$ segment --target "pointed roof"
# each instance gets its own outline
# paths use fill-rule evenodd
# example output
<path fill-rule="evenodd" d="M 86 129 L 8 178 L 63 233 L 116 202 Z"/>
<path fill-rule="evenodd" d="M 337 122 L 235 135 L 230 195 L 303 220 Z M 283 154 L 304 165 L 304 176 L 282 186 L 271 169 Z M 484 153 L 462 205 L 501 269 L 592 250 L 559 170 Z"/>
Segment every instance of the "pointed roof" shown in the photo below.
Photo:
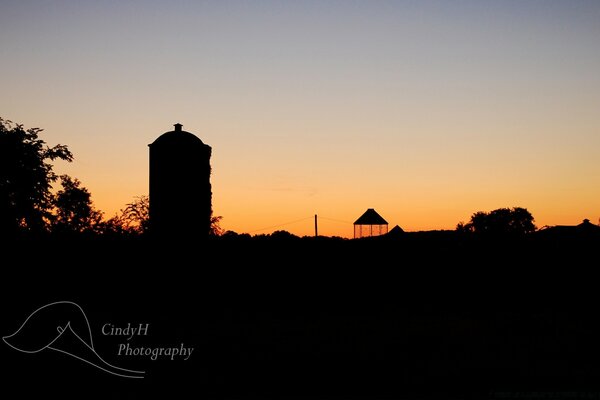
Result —
<path fill-rule="evenodd" d="M 373 208 L 369 208 L 365 213 L 354 222 L 354 225 L 386 225 L 389 223 L 385 219 L 378 214 Z"/>
<path fill-rule="evenodd" d="M 399 225 L 395 225 L 388 233 L 387 235 L 390 236 L 400 235 L 404 233 L 404 231 Z"/>

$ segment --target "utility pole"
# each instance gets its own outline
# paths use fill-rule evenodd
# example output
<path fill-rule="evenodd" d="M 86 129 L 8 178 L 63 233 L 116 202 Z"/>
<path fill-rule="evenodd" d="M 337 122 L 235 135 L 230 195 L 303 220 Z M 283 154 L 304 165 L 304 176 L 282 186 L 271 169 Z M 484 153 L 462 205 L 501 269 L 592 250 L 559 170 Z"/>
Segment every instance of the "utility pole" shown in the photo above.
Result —
<path fill-rule="evenodd" d="M 318 231 L 317 218 L 317 214 L 315 214 L 314 217 L 315 234 L 315 237 L 319 236 L 318 235 Z"/>

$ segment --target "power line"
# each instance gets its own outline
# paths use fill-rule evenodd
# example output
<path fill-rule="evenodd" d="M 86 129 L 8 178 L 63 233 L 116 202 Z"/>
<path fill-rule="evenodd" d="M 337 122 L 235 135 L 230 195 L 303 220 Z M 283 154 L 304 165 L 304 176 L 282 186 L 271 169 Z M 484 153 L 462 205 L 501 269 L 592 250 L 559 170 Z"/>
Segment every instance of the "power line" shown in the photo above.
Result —
<path fill-rule="evenodd" d="M 292 224 L 304 221 L 310 219 L 314 218 L 314 216 L 310 216 L 305 218 L 304 218 L 288 222 L 263 228 L 250 231 L 246 232 L 248 233 L 252 233 L 265 230 L 276 228 Z"/>
<path fill-rule="evenodd" d="M 340 220 L 335 219 L 321 216 L 319 216 L 319 219 L 323 219 L 340 223 L 347 224 L 353 224 L 352 222 Z"/>
<path fill-rule="evenodd" d="M 314 216 L 309 216 L 311 217 L 307 217 L 296 220 L 283 223 L 266 227 L 249 231 L 246 233 L 253 233 L 266 230 L 277 228 L 289 225 L 308 220 L 314 218 Z M 320 216 L 317 218 L 344 224 L 353 224 L 352 222 L 340 220 L 332 218 L 324 217 Z"/>

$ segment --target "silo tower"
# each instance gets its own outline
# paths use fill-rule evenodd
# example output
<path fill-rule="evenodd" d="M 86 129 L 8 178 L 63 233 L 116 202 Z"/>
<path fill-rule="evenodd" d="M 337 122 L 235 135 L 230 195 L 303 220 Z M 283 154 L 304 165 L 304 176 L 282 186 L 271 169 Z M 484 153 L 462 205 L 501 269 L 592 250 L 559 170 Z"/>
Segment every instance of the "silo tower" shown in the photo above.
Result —
<path fill-rule="evenodd" d="M 150 212 L 150 228 L 153 235 L 166 238 L 183 237 L 206 237 L 209 233 L 212 207 L 211 202 L 212 196 L 210 178 L 211 171 L 210 160 L 212 149 L 193 134 L 182 130 L 182 125 L 177 123 L 174 130 L 164 133 L 149 145 L 150 159 L 150 183 L 149 188 Z"/>

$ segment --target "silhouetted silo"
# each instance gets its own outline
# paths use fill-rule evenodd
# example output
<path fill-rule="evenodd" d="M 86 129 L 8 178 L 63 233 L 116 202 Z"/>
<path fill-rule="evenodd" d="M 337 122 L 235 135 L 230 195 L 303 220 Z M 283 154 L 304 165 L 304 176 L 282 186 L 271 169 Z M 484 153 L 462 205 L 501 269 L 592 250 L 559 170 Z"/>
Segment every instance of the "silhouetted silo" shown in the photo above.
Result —
<path fill-rule="evenodd" d="M 161 135 L 149 146 L 150 156 L 150 186 L 149 190 L 150 204 L 150 228 L 153 235 L 169 238 L 174 237 L 188 236 L 206 237 L 210 232 L 211 202 L 212 197 L 210 179 L 211 169 L 210 165 L 211 147 L 203 143 L 198 137 L 193 134 L 182 130 L 182 125 L 177 123 L 174 130 Z"/>

